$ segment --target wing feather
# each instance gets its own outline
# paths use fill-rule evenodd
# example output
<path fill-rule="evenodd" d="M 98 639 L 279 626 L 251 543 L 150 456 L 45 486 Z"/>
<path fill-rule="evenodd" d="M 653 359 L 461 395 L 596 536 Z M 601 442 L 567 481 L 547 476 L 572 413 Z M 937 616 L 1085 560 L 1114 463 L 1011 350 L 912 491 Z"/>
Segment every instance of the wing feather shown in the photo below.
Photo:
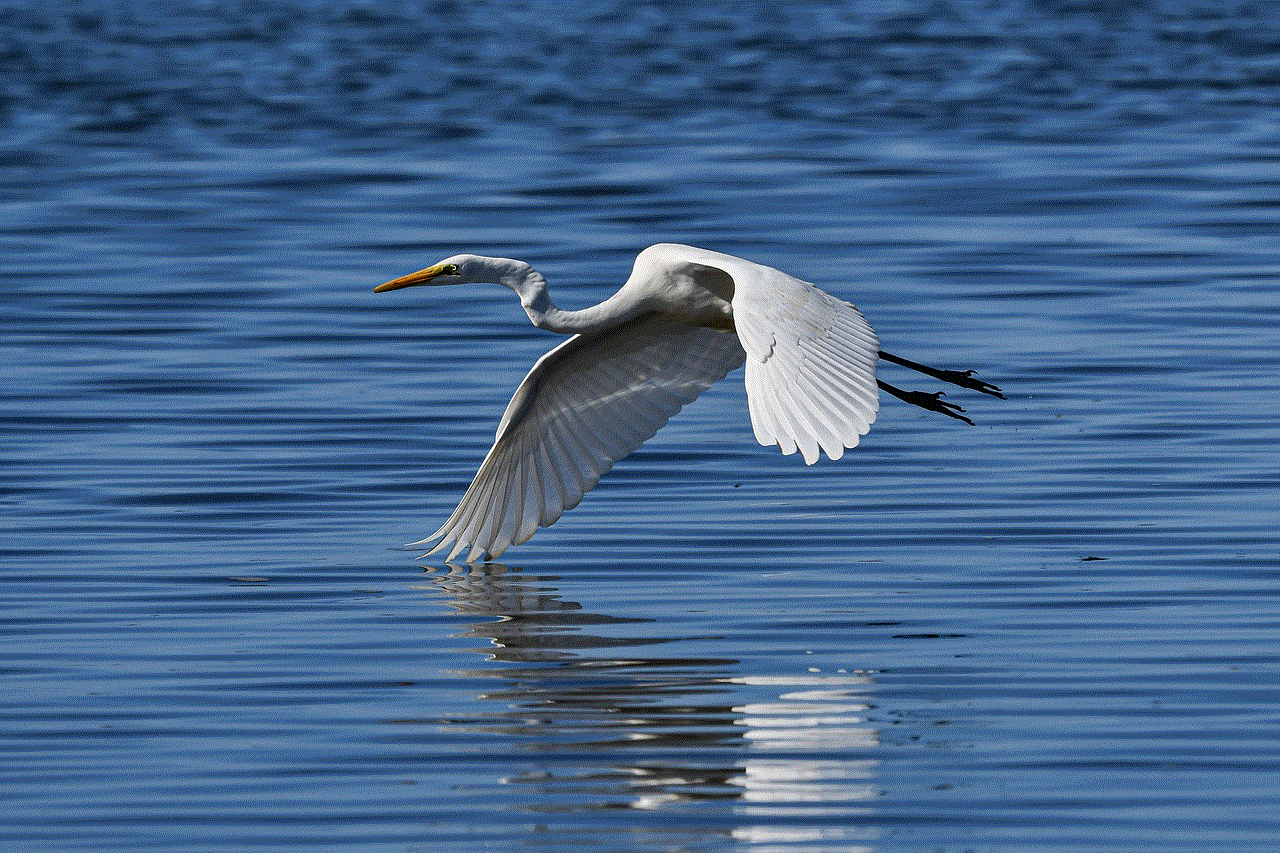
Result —
<path fill-rule="evenodd" d="M 683 264 L 688 270 L 711 267 L 729 275 L 733 282 L 732 311 L 735 328 L 747 357 L 745 381 L 753 430 L 761 445 L 776 444 L 785 455 L 799 451 L 809 465 L 817 460 L 820 449 L 833 459 L 854 446 L 869 429 L 877 414 L 879 391 L 875 380 L 879 348 L 877 337 L 855 306 L 778 270 L 732 256 L 686 246 L 667 244 L 649 249 L 673 265 Z"/>
<path fill-rule="evenodd" d="M 837 460 L 867 432 L 878 413 L 878 339 L 855 306 L 776 269 L 695 247 L 661 244 L 643 252 L 636 269 L 665 270 L 674 282 L 682 276 L 705 282 L 707 290 L 731 300 L 734 332 L 692 324 L 665 312 L 645 314 L 605 330 L 574 336 L 542 357 L 527 374 L 502 415 L 493 444 L 453 514 L 434 534 L 412 545 L 432 545 L 429 554 L 447 550 L 447 561 L 470 549 L 467 560 L 499 556 L 509 545 L 521 543 L 574 507 L 614 463 L 637 449 L 686 404 L 745 360 L 745 384 L 753 432 L 760 445 L 777 445 L 784 454 L 800 453 L 809 465 L 822 453 Z"/>
<path fill-rule="evenodd" d="M 577 504 L 615 462 L 637 449 L 685 405 L 744 361 L 743 346 L 733 332 L 691 325 L 669 315 L 646 314 L 607 330 L 574 336 L 542 357 L 523 380 L 504 413 L 494 443 L 454 513 L 434 534 L 412 545 L 432 545 L 429 554 L 447 550 L 448 561 L 470 548 L 468 562 L 486 555 L 496 559 L 508 546 L 526 541 L 540 527 L 549 525 Z"/>
<path fill-rule="evenodd" d="M 770 410 L 761 425 L 768 443 L 776 443 L 785 454 L 799 449 L 808 465 L 817 461 L 819 446 L 832 460 L 842 457 L 845 448 L 854 448 L 873 422 L 879 405 L 875 374 L 879 348 L 875 334 L 853 305 L 771 268 L 752 265 L 748 275 L 735 276 L 734 315 L 746 352 L 761 355 L 747 359 L 747 372 L 757 388 L 781 389 L 783 393 L 763 396 L 761 409 Z"/>

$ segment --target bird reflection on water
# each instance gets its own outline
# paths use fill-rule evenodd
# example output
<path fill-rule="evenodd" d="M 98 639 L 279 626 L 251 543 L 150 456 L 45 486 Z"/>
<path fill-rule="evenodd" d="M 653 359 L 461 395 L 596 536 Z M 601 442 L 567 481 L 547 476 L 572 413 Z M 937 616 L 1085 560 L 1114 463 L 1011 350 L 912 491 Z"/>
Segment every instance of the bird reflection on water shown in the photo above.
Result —
<path fill-rule="evenodd" d="M 872 672 L 746 673 L 740 659 L 680 655 L 675 649 L 700 638 L 657 635 L 653 620 L 594 613 L 560 596 L 551 577 L 525 575 L 515 568 L 493 563 L 428 569 L 427 576 L 453 609 L 479 618 L 461 634 L 486 641 L 472 650 L 485 656 L 487 665 L 461 673 L 467 677 L 497 680 L 498 684 L 477 698 L 501 707 L 456 720 L 456 726 L 526 742 L 528 753 L 513 753 L 501 782 L 535 786 L 529 808 L 567 813 L 618 808 L 656 811 L 656 819 L 679 819 L 681 813 L 709 800 L 733 801 L 737 822 L 723 831 L 744 843 L 774 843 L 839 844 L 842 851 L 874 837 L 870 804 L 881 794 L 876 782 L 879 735 L 867 716 L 875 686 Z M 674 647 L 671 655 L 660 655 L 661 647 Z"/>

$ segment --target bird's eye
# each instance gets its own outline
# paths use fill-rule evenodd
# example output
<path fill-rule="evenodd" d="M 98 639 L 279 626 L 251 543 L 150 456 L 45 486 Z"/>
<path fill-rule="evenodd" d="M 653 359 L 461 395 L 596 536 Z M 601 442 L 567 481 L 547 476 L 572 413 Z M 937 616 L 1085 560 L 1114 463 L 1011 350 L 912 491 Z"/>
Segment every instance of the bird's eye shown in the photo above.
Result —
<path fill-rule="evenodd" d="M 448 275 L 459 275 L 459 269 L 456 264 L 449 264 L 443 269 L 443 274 Z"/>

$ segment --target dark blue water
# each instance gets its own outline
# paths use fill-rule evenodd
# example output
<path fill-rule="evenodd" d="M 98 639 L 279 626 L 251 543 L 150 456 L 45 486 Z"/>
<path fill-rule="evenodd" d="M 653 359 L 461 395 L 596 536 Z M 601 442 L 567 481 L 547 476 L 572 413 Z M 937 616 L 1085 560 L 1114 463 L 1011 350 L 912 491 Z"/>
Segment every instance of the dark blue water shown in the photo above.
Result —
<path fill-rule="evenodd" d="M 72 3 L 0 3 L 0 482 L 3 669 L 0 775 L 5 850 L 612 851 L 1273 851 L 1278 833 L 1280 409 L 1280 19 L 1267 3 L 868 2 L 852 3 Z M 859 304 L 889 350 L 932 364 L 977 369 L 1011 399 L 953 391 L 976 428 L 885 399 L 877 426 L 845 460 L 808 467 L 753 442 L 738 374 L 704 395 L 553 528 L 489 566 L 442 567 L 390 548 L 434 530 L 466 487 L 518 378 L 551 344 L 501 287 L 371 294 L 371 286 L 461 250 L 522 258 L 543 269 L 566 308 L 611 294 L 641 247 L 667 239 L 774 264 Z M 930 382 L 886 366 L 888 381 L 929 390 Z"/>

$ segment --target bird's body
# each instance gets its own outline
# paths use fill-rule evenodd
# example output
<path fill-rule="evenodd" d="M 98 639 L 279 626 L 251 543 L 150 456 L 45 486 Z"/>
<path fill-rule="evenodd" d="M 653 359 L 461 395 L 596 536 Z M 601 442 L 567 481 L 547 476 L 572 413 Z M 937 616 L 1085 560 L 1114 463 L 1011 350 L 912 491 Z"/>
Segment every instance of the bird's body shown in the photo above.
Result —
<path fill-rule="evenodd" d="M 809 465 L 823 452 L 835 460 L 857 444 L 877 416 L 879 387 L 915 404 L 956 417 L 958 409 L 933 395 L 901 391 L 875 378 L 880 355 L 956 384 L 999 395 L 998 389 L 954 371 L 938 371 L 881 353 L 875 333 L 854 306 L 776 269 L 717 252 L 675 244 L 657 244 L 638 254 L 631 276 L 614 295 L 597 306 L 565 312 L 551 302 L 543 276 L 523 261 L 462 254 L 377 287 L 377 292 L 422 284 L 501 283 L 514 291 L 535 327 L 574 336 L 541 357 L 521 383 L 502 417 L 494 443 L 455 512 L 436 533 L 413 545 L 435 544 L 429 554 L 449 548 L 448 561 L 470 548 L 467 560 L 498 556 L 512 544 L 519 544 L 572 508 L 614 463 L 635 450 L 681 408 L 734 368 L 746 364 L 745 382 L 753 431 L 761 445 L 777 444 L 784 454 L 800 452 Z"/>

